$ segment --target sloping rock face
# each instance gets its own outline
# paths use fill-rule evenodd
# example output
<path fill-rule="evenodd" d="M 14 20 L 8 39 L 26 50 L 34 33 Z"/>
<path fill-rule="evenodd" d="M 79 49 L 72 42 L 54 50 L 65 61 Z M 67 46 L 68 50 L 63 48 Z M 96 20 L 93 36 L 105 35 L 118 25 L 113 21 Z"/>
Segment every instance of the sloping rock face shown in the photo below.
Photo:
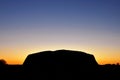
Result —
<path fill-rule="evenodd" d="M 23 64 L 23 68 L 25 72 L 26 75 L 30 77 L 34 79 L 36 78 L 37 79 L 46 79 L 46 80 L 50 79 L 59 80 L 64 79 L 75 80 L 75 78 L 77 79 L 84 78 L 85 80 L 85 77 L 83 77 L 89 75 L 90 77 L 90 74 L 95 75 L 91 73 L 94 73 L 95 72 L 98 66 L 98 64 L 95 59 L 93 55 L 78 51 L 64 50 L 58 50 L 56 51 L 46 51 L 32 54 L 28 55 Z"/>

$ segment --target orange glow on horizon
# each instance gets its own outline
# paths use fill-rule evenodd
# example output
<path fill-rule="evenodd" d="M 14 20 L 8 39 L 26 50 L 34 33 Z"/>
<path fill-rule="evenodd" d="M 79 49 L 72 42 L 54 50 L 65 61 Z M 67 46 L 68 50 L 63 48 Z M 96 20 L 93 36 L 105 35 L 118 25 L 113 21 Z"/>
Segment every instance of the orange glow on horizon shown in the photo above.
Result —
<path fill-rule="evenodd" d="M 52 51 L 62 49 L 66 49 L 66 48 L 65 47 L 68 47 L 70 46 L 66 46 L 64 47 L 62 45 L 63 48 L 59 48 L 61 47 L 60 46 L 52 47 L 48 46 L 49 47 L 45 47 L 45 46 L 41 48 L 39 46 L 35 48 L 34 49 L 34 45 L 33 47 L 28 47 L 27 49 L 24 47 L 23 47 L 19 49 L 19 47 L 14 50 L 15 49 L 10 49 L 10 48 L 8 49 L 4 49 L 0 51 L 2 57 L 0 58 L 6 60 L 7 63 L 10 64 L 23 64 L 24 61 L 27 56 L 28 55 L 33 53 L 40 52 L 48 50 L 54 50 Z M 95 58 L 99 65 L 100 64 L 113 64 L 120 63 L 117 61 L 120 61 L 119 56 L 114 55 L 111 53 L 115 52 L 114 53 L 118 54 L 120 52 L 118 51 L 114 52 L 115 51 L 105 49 L 108 51 L 106 52 L 105 53 L 103 49 L 100 50 L 99 47 L 93 48 L 94 46 L 90 48 L 88 48 L 89 46 L 88 47 L 84 46 L 80 47 L 81 46 L 75 46 L 77 47 L 72 46 L 74 47 L 68 48 L 67 49 L 67 50 L 73 50 L 87 52 L 85 53 L 93 54 Z M 3 54 L 5 53 L 9 55 L 7 55 Z"/>

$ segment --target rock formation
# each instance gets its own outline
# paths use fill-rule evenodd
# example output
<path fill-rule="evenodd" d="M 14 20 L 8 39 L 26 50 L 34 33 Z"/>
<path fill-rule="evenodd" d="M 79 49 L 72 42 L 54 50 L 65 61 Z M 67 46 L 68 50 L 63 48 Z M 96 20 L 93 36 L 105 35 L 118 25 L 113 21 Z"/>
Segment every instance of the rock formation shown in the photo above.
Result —
<path fill-rule="evenodd" d="M 84 77 L 82 76 L 89 75 L 95 72 L 98 66 L 98 65 L 93 55 L 83 52 L 78 51 L 66 50 L 58 50 L 56 51 L 48 51 L 40 52 L 28 55 L 23 64 L 23 68 L 25 72 L 25 74 L 31 77 L 38 78 L 38 77 L 42 79 L 52 79 L 54 78 L 56 80 L 64 79 L 68 79 L 72 80 L 74 77 L 74 79 L 79 77 L 80 78 L 79 76 Z"/>

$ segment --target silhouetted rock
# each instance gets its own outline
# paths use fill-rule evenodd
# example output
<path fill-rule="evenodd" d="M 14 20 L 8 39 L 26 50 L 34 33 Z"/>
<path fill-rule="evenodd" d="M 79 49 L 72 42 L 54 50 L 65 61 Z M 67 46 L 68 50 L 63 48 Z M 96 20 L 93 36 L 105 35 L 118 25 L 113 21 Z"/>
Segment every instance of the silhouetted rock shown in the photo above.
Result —
<path fill-rule="evenodd" d="M 54 79 L 59 80 L 64 79 L 68 79 L 70 80 L 83 78 L 86 79 L 86 77 L 83 77 L 89 75 L 95 76 L 95 71 L 97 70 L 98 66 L 98 65 L 93 55 L 85 53 L 85 52 L 76 51 L 64 50 L 58 50 L 56 51 L 48 51 L 40 52 L 28 55 L 26 59 L 23 64 L 23 68 L 25 72 L 25 75 L 32 79 L 32 78 L 35 79 L 35 78 L 38 79 Z"/>
<path fill-rule="evenodd" d="M 6 61 L 2 59 L 1 61 L 0 59 L 0 80 L 52 80 L 88 80 L 120 80 L 120 65 L 116 64 L 110 64 L 102 65 L 98 65 L 93 55 L 78 51 L 62 50 L 58 50 L 56 51 L 48 51 L 40 52 L 28 55 L 26 59 L 23 64 L 24 65 L 10 65 L 6 64 Z"/>

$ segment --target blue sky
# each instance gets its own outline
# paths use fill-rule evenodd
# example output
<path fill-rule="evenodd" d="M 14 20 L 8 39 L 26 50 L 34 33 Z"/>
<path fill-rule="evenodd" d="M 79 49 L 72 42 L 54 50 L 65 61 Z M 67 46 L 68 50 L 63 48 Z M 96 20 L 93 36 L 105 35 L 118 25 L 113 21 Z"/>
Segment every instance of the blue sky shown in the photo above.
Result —
<path fill-rule="evenodd" d="M 42 50 L 53 49 L 58 49 L 62 48 L 71 49 L 83 50 L 96 53 L 97 59 L 99 55 L 100 56 L 105 56 L 105 57 L 109 56 L 109 52 L 104 52 L 105 48 L 108 51 L 112 52 L 116 52 L 117 53 L 111 53 L 111 59 L 114 54 L 115 54 L 114 58 L 114 60 L 116 56 L 120 56 L 119 50 L 120 48 L 120 36 L 119 38 L 120 32 L 120 0 L 0 0 L 0 45 L 1 43 L 0 50 L 1 50 L 0 55 L 5 56 L 0 58 L 3 58 L 8 59 L 8 58 L 12 59 L 12 54 L 15 53 L 14 51 L 21 49 L 21 51 L 24 51 L 23 47 L 27 49 L 30 49 L 31 51 L 27 51 L 16 54 L 16 56 L 22 55 L 26 55 L 30 52 L 34 52 L 39 50 L 38 49 L 42 47 L 41 52 Z M 9 53 L 10 51 L 9 56 L 6 56 L 9 54 L 3 50 L 8 49 Z M 102 52 L 106 53 L 105 54 L 99 53 Z M 91 48 L 96 50 L 92 51 Z M 17 58 L 19 57 L 15 57 L 15 59 Z M 34 48 L 35 50 L 32 49 Z M 113 49 L 112 51 L 110 50 Z"/>

